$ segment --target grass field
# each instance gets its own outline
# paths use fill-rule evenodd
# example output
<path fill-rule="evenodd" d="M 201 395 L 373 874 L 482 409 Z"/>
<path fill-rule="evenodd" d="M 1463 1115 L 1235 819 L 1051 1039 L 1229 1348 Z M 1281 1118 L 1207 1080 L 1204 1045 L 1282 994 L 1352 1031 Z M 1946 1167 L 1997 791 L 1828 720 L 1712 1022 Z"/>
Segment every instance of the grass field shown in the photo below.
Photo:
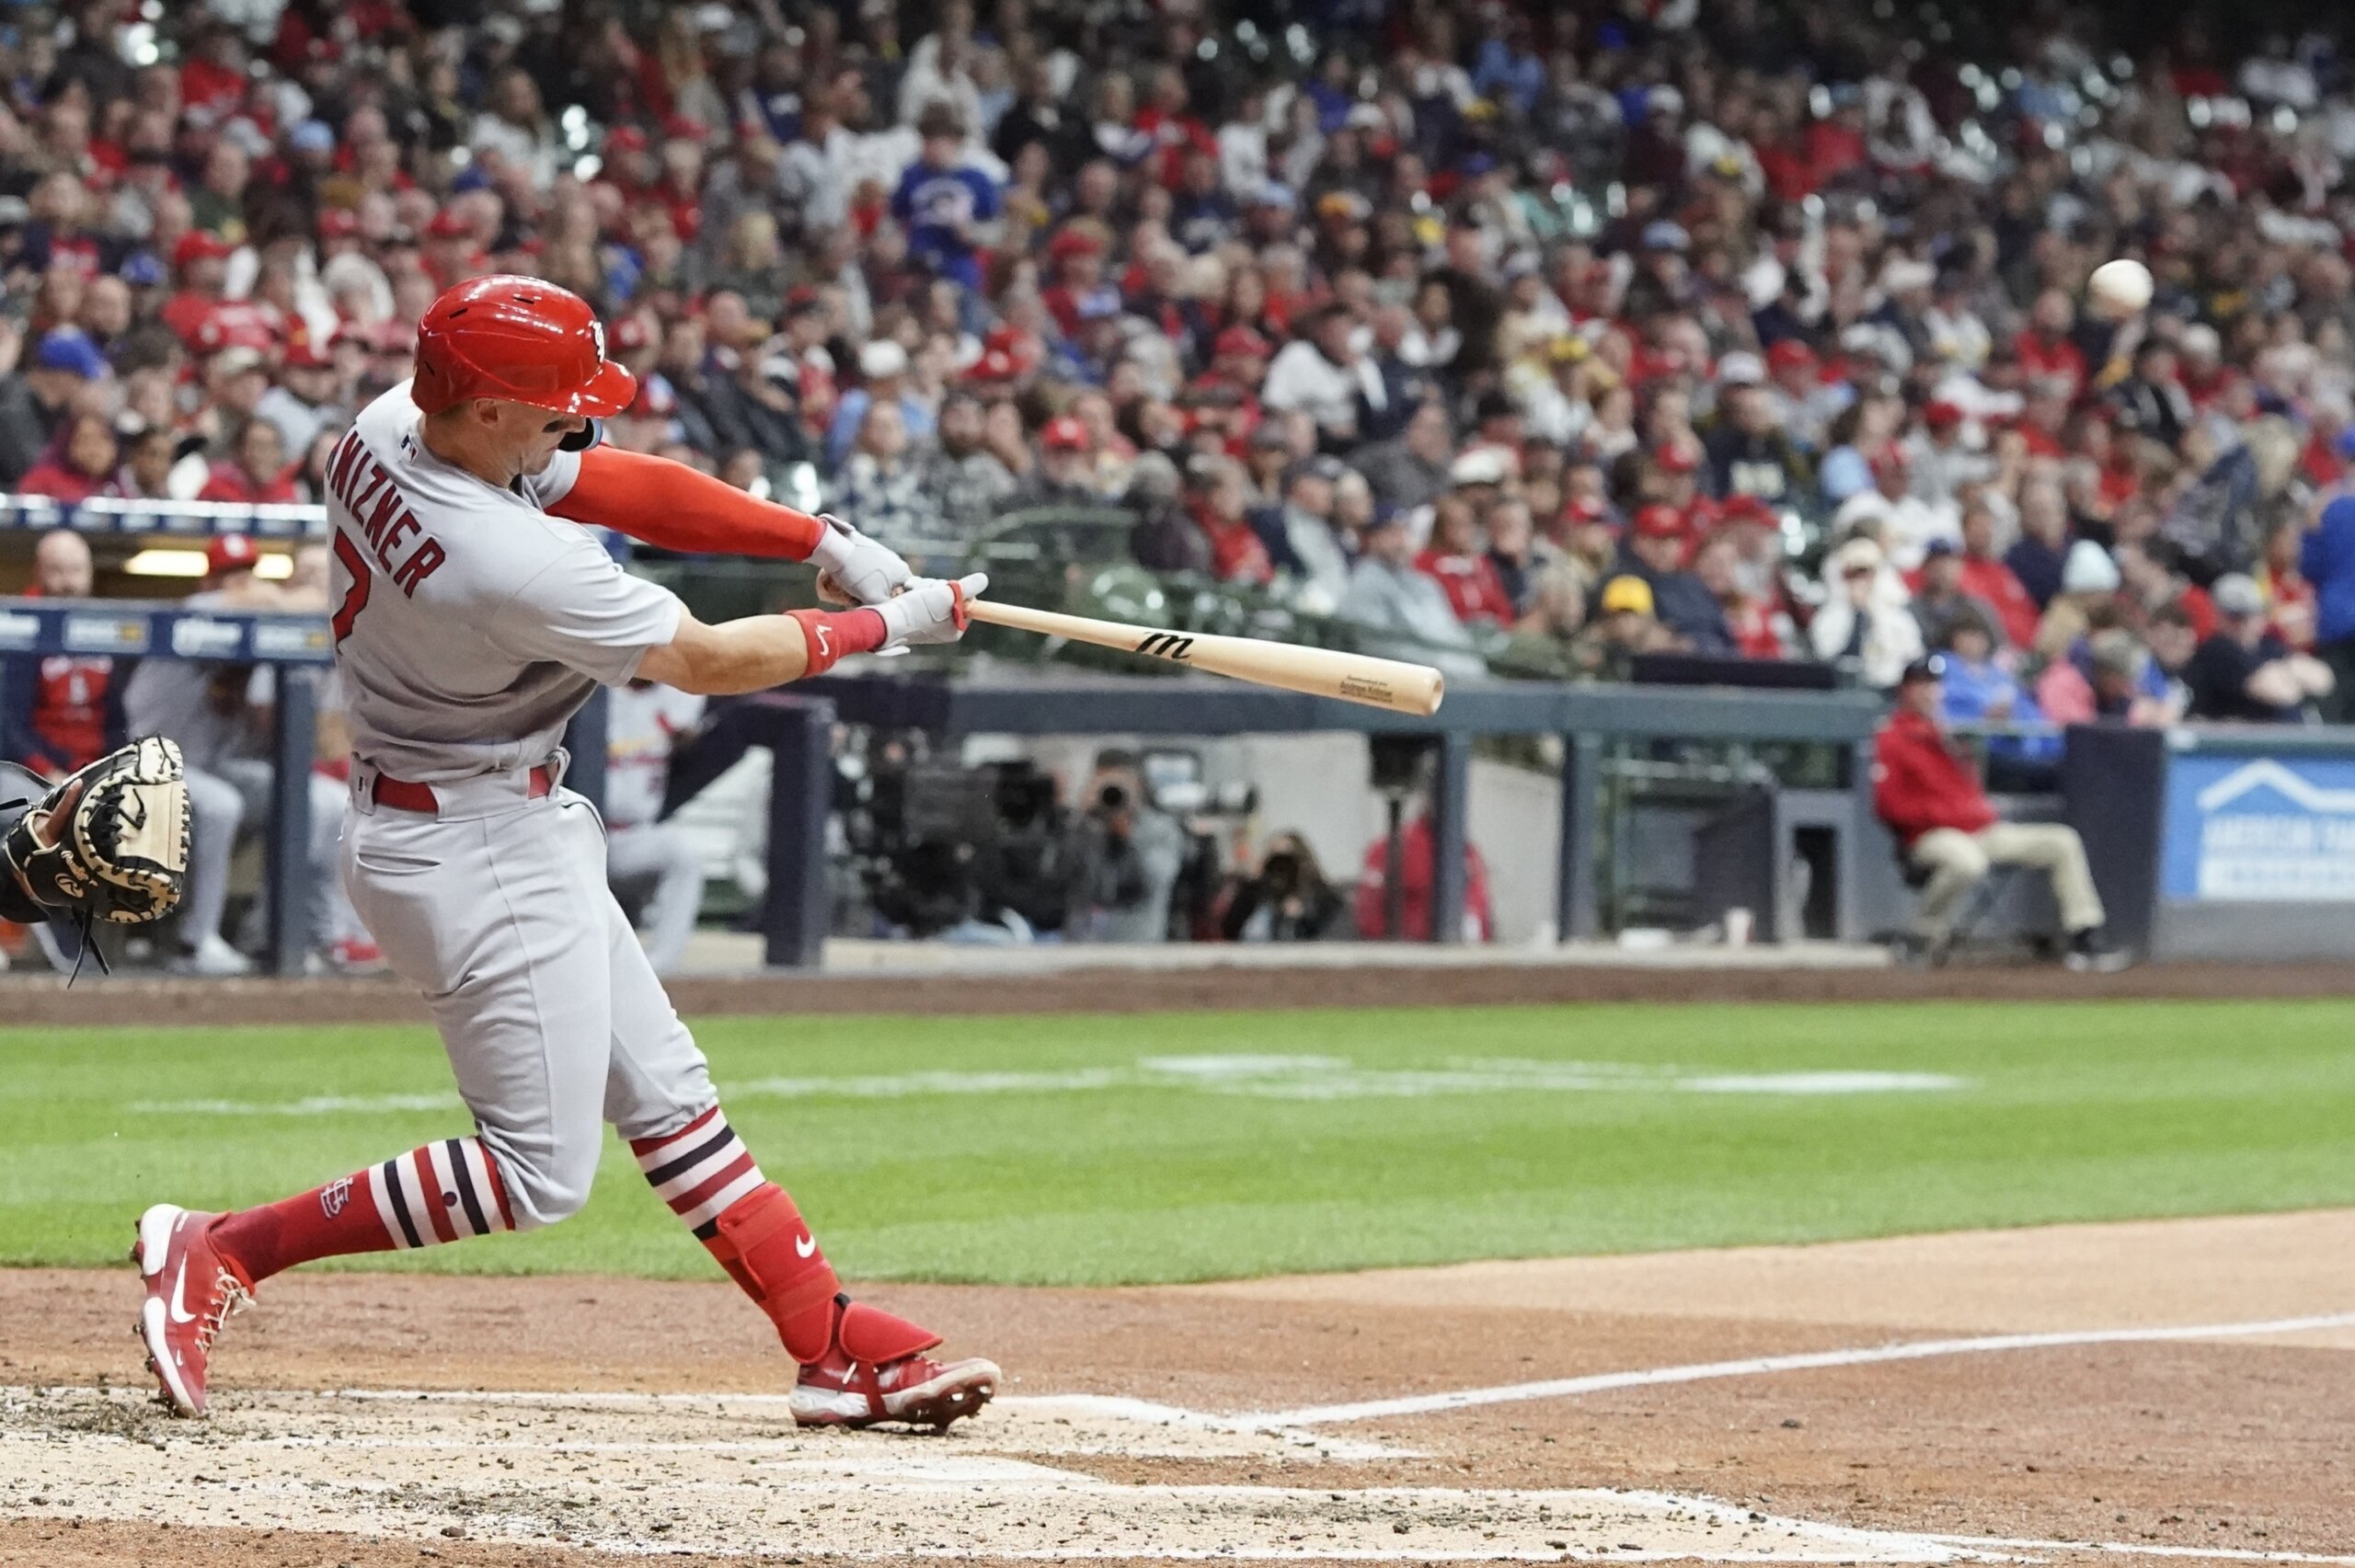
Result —
<path fill-rule="evenodd" d="M 2355 1001 L 1579 1008 L 924 1019 L 714 1019 L 698 1027 L 731 1117 L 769 1173 L 793 1189 L 846 1276 L 1075 1285 L 1146 1282 L 1465 1259 L 1819 1239 L 2044 1221 L 2284 1208 L 2355 1202 Z M 466 1126 L 435 1038 L 422 1028 L 0 1030 L 0 1264 L 113 1263 L 142 1205 L 161 1198 L 213 1207 L 278 1196 Z M 410 1254 L 394 1265 L 460 1272 L 602 1271 L 700 1277 L 712 1267 L 612 1145 L 589 1211 L 559 1228 Z"/>

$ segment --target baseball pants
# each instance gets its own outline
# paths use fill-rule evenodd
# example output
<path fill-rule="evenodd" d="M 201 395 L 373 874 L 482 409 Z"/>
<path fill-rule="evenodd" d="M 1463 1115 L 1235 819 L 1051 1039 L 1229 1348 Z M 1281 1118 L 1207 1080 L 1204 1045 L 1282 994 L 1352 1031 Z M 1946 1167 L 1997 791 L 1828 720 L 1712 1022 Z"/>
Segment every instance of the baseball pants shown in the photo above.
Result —
<path fill-rule="evenodd" d="M 644 946 L 650 963 L 659 975 L 675 971 L 695 932 L 705 885 L 703 864 L 693 837 L 677 826 L 662 823 L 608 829 L 607 876 L 616 892 L 635 899 L 643 892 Z"/>
<path fill-rule="evenodd" d="M 219 937 L 229 888 L 231 865 L 244 813 L 243 795 L 234 784 L 210 773 L 189 767 L 185 775 L 190 811 L 188 880 L 178 919 L 180 938 L 191 949 L 208 936 Z"/>
<path fill-rule="evenodd" d="M 355 919 L 338 876 L 339 846 L 348 787 L 336 780 L 313 771 L 308 775 L 310 830 L 306 847 L 312 876 L 305 881 L 312 894 L 304 912 L 309 946 L 320 949 L 354 933 Z M 216 764 L 220 776 L 236 788 L 244 804 L 244 822 L 264 827 L 271 820 L 274 764 L 265 759 L 230 758 Z"/>
<path fill-rule="evenodd" d="M 1947 936 L 1962 898 L 1997 865 L 2025 865 L 2047 873 L 2065 931 L 2074 933 L 2101 927 L 2106 914 L 2092 878 L 2079 834 L 2065 824 L 1998 822 L 1971 834 L 1954 829 L 1935 829 L 1918 838 L 1909 852 L 1915 864 L 1929 870 L 1930 879 L 1923 890 L 1915 923 L 1916 933 L 1936 943 Z"/>
<path fill-rule="evenodd" d="M 377 807 L 365 793 L 373 775 L 357 773 L 341 845 L 341 871 L 351 903 L 395 971 L 421 992 L 441 1035 L 458 1086 L 503 1182 L 518 1230 L 566 1219 L 587 1202 L 607 1121 L 633 1140 L 672 1134 L 717 1104 L 704 1057 L 671 1006 L 647 955 L 606 884 L 607 850 L 601 820 L 588 800 L 562 788 L 540 799 L 503 798 L 436 816 Z"/>

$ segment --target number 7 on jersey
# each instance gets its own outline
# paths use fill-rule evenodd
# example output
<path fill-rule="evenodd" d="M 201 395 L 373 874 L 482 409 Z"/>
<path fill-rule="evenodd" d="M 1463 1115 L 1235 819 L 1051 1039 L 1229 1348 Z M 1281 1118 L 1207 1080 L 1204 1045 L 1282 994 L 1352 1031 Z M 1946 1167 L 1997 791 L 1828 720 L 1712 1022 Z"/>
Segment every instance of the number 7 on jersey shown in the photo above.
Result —
<path fill-rule="evenodd" d="M 336 556 L 351 577 L 351 585 L 331 619 L 335 645 L 339 646 L 350 635 L 358 615 L 367 606 L 373 588 L 373 575 L 369 566 L 358 548 L 339 528 L 334 532 L 333 548 Z"/>

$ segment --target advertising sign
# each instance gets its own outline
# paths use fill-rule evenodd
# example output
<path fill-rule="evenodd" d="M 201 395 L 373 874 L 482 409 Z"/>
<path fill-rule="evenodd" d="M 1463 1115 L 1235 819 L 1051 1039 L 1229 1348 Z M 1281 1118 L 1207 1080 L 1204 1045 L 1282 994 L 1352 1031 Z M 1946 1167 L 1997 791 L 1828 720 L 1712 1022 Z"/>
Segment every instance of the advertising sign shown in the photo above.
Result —
<path fill-rule="evenodd" d="M 2161 897 L 2179 900 L 2260 902 L 2355 901 L 2355 760 L 2191 755 L 2174 757 L 2166 785 L 2161 876 Z"/>

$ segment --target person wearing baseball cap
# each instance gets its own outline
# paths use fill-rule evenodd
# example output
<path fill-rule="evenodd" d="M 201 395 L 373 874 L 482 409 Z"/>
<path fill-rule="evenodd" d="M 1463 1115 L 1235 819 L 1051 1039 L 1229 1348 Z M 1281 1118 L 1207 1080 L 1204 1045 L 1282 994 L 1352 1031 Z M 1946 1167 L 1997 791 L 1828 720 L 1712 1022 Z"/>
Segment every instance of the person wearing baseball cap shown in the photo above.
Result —
<path fill-rule="evenodd" d="M 423 229 L 423 267 L 439 289 L 445 290 L 483 269 L 486 265 L 477 245 L 475 232 L 455 207 L 444 207 L 437 211 Z"/>
<path fill-rule="evenodd" d="M 2028 866 L 2046 873 L 2068 937 L 2064 961 L 2073 970 L 2111 972 L 2131 965 L 2132 956 L 2111 946 L 2102 933 L 2106 914 L 2076 830 L 2062 823 L 2011 823 L 1999 819 L 1971 762 L 1950 743 L 1940 723 L 1946 661 L 1942 656 L 1917 656 L 1906 664 L 1897 681 L 1896 709 L 1875 738 L 1875 812 L 1898 839 L 1903 862 L 1924 882 L 1915 921 L 1899 951 L 1908 960 L 1942 963 L 1948 950 L 1955 918 L 1966 895 L 1997 864 Z"/>
<path fill-rule="evenodd" d="M 1632 660 L 1639 655 L 1670 650 L 1677 646 L 1677 637 L 1659 621 L 1652 588 L 1646 579 L 1631 573 L 1608 576 L 1595 591 L 1590 620 L 1568 642 L 1567 651 L 1572 669 L 1586 678 L 1619 681 L 1628 678 Z"/>
<path fill-rule="evenodd" d="M 1099 306 L 1108 299 L 1115 311 L 1120 303 L 1119 289 L 1103 276 L 1109 238 L 1102 223 L 1095 218 L 1084 216 L 1067 220 L 1051 239 L 1046 249 L 1053 280 L 1040 291 L 1040 300 L 1066 338 L 1076 338 L 1082 329 L 1086 307 L 1093 302 Z"/>
<path fill-rule="evenodd" d="M 1809 637 L 1818 658 L 1854 671 L 1868 685 L 1883 691 L 1895 687 L 1908 665 L 1925 652 L 1921 629 L 1910 610 L 1902 578 L 1890 568 L 1884 550 L 1867 532 L 1847 537 L 1827 555 L 1823 565 L 1824 601 L 1809 624 Z"/>
<path fill-rule="evenodd" d="M 1866 454 L 1872 484 L 1846 498 L 1833 516 L 1834 532 L 1852 532 L 1869 528 L 1878 535 L 1893 566 L 1907 573 L 1919 567 L 1932 538 L 1959 539 L 1959 516 L 1953 508 L 1934 508 L 1913 491 L 1913 461 L 1902 444 L 1892 438 Z"/>
<path fill-rule="evenodd" d="M 1417 544 L 1407 513 L 1394 507 L 1378 505 L 1360 537 L 1360 555 L 1350 572 L 1337 614 L 1364 630 L 1366 651 L 1436 666 L 1452 679 L 1485 677 L 1486 662 L 1474 648 L 1472 634 L 1457 617 L 1441 583 L 1416 567 Z"/>
<path fill-rule="evenodd" d="M 1087 426 L 1074 414 L 1059 414 L 1046 421 L 1039 435 L 1039 459 L 1017 493 L 1014 507 L 1086 506 L 1097 504 L 1104 498 L 1097 484 L 1093 444 Z"/>
<path fill-rule="evenodd" d="M 347 423 L 350 413 L 338 395 L 341 380 L 333 357 L 305 333 L 288 346 L 277 381 L 260 396 L 254 412 L 279 428 L 287 452 L 300 459 L 321 431 Z"/>
<path fill-rule="evenodd" d="M 2199 644 L 2181 676 L 2190 696 L 2188 716 L 2197 719 L 2254 723 L 2300 723 L 2308 702 L 2328 697 L 2337 684 L 2331 669 L 2317 658 L 2293 651 L 2268 624 L 2268 605 L 2257 581 L 2243 573 L 2231 573 L 2219 578 L 2208 591 L 2217 614 L 2217 628 Z"/>
<path fill-rule="evenodd" d="M 177 927 L 182 950 L 167 957 L 166 968 L 176 975 L 218 978 L 250 974 L 253 965 L 224 937 L 221 927 L 230 882 L 229 862 L 240 826 L 267 818 L 271 769 L 242 756 L 251 715 L 243 672 L 208 660 L 153 658 L 140 660 L 123 689 L 123 712 L 130 734 L 170 737 L 183 750 L 191 815 L 189 884 Z M 278 589 L 255 576 L 260 555 L 249 535 L 232 533 L 212 537 L 205 548 L 206 576 L 181 604 L 190 611 L 236 611 L 280 608 Z M 229 677 L 235 700 L 224 704 L 216 690 Z M 335 875 L 331 866 L 314 866 L 322 887 Z"/>
<path fill-rule="evenodd" d="M 1637 509 L 1616 570 L 1642 580 L 1651 592 L 1654 612 L 1664 626 L 1694 653 L 1730 657 L 1735 650 L 1732 635 L 1714 594 L 1683 567 L 1692 541 L 1691 522 L 1683 509 L 1658 501 Z"/>
<path fill-rule="evenodd" d="M 206 588 L 217 590 L 234 589 L 244 586 L 245 575 L 256 571 L 259 558 L 258 552 L 250 536 L 241 533 L 217 535 L 207 543 L 206 553 L 207 574 L 204 580 Z"/>
<path fill-rule="evenodd" d="M 203 329 L 212 323 L 224 298 L 227 259 L 236 248 L 211 232 L 194 228 L 180 236 L 173 248 L 172 264 L 178 289 L 158 312 L 158 318 L 194 351 L 204 349 Z"/>
<path fill-rule="evenodd" d="M 1771 393 L 1779 408 L 1781 427 L 1809 452 L 1824 452 L 1832 420 L 1854 399 L 1854 391 L 1844 381 L 1824 382 L 1820 357 L 1803 338 L 1782 338 L 1768 346 L 1763 359 Z"/>
<path fill-rule="evenodd" d="M 65 425 L 72 401 L 87 383 L 107 379 L 112 370 L 96 344 L 79 327 L 58 327 L 43 335 L 27 355 L 19 375 L 0 378 L 0 482 L 14 484 L 40 462 Z"/>
<path fill-rule="evenodd" d="M 1786 405 L 1766 383 L 1766 368 L 1759 357 L 1743 351 L 1725 354 L 1717 367 L 1717 408 L 1703 435 L 1708 488 L 1717 495 L 1751 494 L 1777 506 L 1814 487 L 1813 464 L 1786 429 Z"/>
<path fill-rule="evenodd" d="M 829 464 L 837 468 L 845 461 L 872 401 L 897 400 L 908 440 L 913 446 L 922 446 L 933 438 L 937 418 L 933 408 L 907 389 L 909 361 L 905 348 L 894 338 L 872 338 L 860 348 L 856 363 L 862 384 L 840 395 L 827 433 L 825 446 Z"/>

